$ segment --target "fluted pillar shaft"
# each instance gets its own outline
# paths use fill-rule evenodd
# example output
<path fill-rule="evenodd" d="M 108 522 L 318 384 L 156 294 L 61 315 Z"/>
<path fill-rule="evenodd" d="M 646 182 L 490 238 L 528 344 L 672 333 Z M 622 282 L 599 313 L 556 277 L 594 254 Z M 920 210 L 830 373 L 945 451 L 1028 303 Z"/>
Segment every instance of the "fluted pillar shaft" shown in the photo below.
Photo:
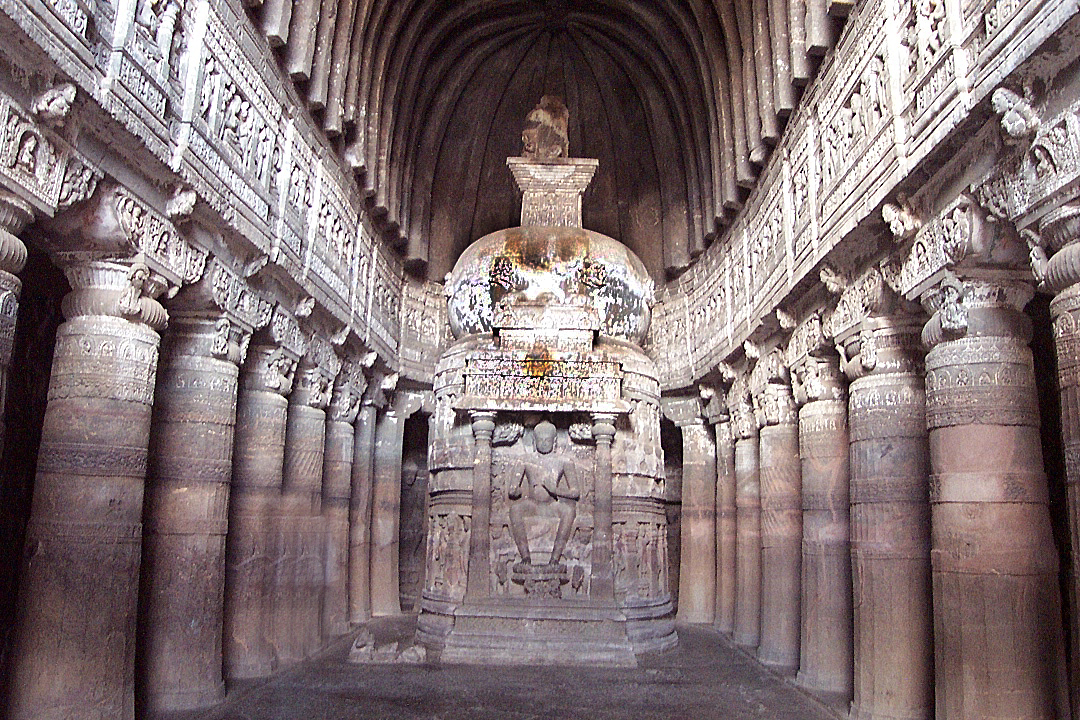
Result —
<path fill-rule="evenodd" d="M 278 509 L 282 483 L 288 403 L 296 357 L 274 343 L 251 346 L 241 377 L 234 445 L 233 483 L 229 511 L 229 531 L 227 540 L 224 651 L 226 676 L 231 679 L 252 678 L 268 675 L 274 668 L 274 648 L 270 641 L 271 621 L 271 586 L 274 556 L 274 516 Z"/>
<path fill-rule="evenodd" d="M 345 634 L 349 628 L 349 522 L 355 435 L 354 423 L 359 409 L 359 396 L 364 390 L 362 372 L 351 370 L 341 374 L 334 388 L 327 419 L 323 480 L 322 506 L 325 523 L 325 557 L 322 614 L 322 632 L 325 639 Z"/>
<path fill-rule="evenodd" d="M 681 424 L 683 451 L 683 459 L 679 593 L 677 620 L 688 623 L 712 623 L 715 616 L 715 601 L 716 563 L 715 553 L 716 533 L 716 474 L 715 441 L 710 427 L 699 417 Z"/>
<path fill-rule="evenodd" d="M 719 631 L 729 634 L 733 632 L 735 623 L 736 561 L 737 528 L 736 523 L 736 493 L 735 448 L 730 421 L 725 420 L 715 424 L 717 482 L 716 487 L 716 601 L 714 622 Z"/>
<path fill-rule="evenodd" d="M 323 585 L 323 544 L 322 491 L 326 428 L 326 409 L 329 399 L 330 387 L 328 379 L 306 356 L 297 371 L 296 385 L 289 399 L 283 466 L 283 482 L 280 508 L 277 518 L 277 542 L 280 548 L 272 581 L 272 640 L 277 660 L 282 664 L 294 663 L 312 655 L 321 648 L 321 628 L 320 615 Z"/>
<path fill-rule="evenodd" d="M 400 614 L 399 567 L 399 538 L 402 450 L 405 417 L 396 409 L 391 408 L 380 417 L 375 434 L 370 566 L 371 613 L 374 617 Z"/>
<path fill-rule="evenodd" d="M 349 540 L 349 620 L 352 625 L 364 622 L 371 617 L 371 601 L 370 578 L 372 503 L 375 436 L 378 409 L 365 397 L 355 424 L 354 447 L 351 481 Z"/>
<path fill-rule="evenodd" d="M 863 331 L 847 346 L 857 376 L 869 370 L 871 374 L 855 379 L 849 387 L 851 538 L 854 621 L 854 677 L 851 720 L 923 720 L 932 715 L 933 680 L 929 544 L 928 461 L 922 355 L 918 337 L 921 320 L 905 316 L 863 319 Z"/>
<path fill-rule="evenodd" d="M 140 656 L 144 675 L 147 706 L 155 711 L 189 709 L 213 705 L 225 697 L 222 669 L 222 632 L 225 574 L 225 550 L 237 393 L 239 349 L 230 320 L 174 317 L 163 347 L 150 440 L 151 453 L 146 492 L 142 608 L 140 612 Z"/>
<path fill-rule="evenodd" d="M 62 301 L 66 321 L 58 330 L 22 569 L 8 712 L 14 720 L 48 717 L 95 717 L 133 720 L 134 711 L 135 636 L 147 453 L 160 337 L 155 329 L 163 327 L 167 316 L 159 303 L 143 295 L 149 278 L 146 268 L 109 262 L 87 262 L 64 268 L 73 289 Z"/>
<path fill-rule="evenodd" d="M 798 668 L 800 635 L 802 513 L 801 502 L 801 475 L 797 417 L 790 385 L 769 380 L 755 392 L 755 401 L 764 422 L 759 432 L 759 465 L 761 508 L 761 561 L 762 567 L 761 632 L 757 657 L 764 664 L 790 672 Z M 763 357 L 755 371 L 774 364 L 777 379 L 787 371 Z"/>
<path fill-rule="evenodd" d="M 1068 716 L 1057 560 L 1048 507 L 1048 488 L 1043 469 L 1033 360 L 1029 349 L 1030 321 L 1021 311 L 1034 292 L 1024 272 L 979 270 L 977 276 L 962 279 L 962 289 L 944 284 L 923 295 L 925 306 L 934 313 L 923 332 L 923 343 L 932 348 L 926 356 L 927 423 L 933 475 L 931 480 L 936 712 L 938 720 L 989 718 L 1060 718 Z"/>
<path fill-rule="evenodd" d="M 811 392 L 799 413 L 799 442 L 802 476 L 803 535 L 802 548 L 802 617 L 800 663 L 797 683 L 806 688 L 838 695 L 850 701 L 853 678 L 852 654 L 853 630 L 849 510 L 849 439 L 847 421 L 847 399 L 839 378 L 838 358 L 833 354 L 827 358 L 808 358 L 802 372 L 812 372 L 814 380 L 803 383 L 804 392 Z"/>

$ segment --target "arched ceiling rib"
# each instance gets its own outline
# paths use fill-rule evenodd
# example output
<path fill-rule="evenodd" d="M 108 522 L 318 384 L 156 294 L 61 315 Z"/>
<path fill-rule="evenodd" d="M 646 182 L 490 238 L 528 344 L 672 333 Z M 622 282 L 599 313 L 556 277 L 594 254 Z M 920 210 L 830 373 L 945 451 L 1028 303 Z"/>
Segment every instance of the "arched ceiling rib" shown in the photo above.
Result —
<path fill-rule="evenodd" d="M 280 47 L 281 63 L 369 194 L 372 213 L 415 271 L 440 278 L 468 243 L 485 233 L 516 224 L 520 202 L 504 161 L 520 152 L 519 132 L 524 116 L 544 93 L 562 95 L 571 112 L 571 156 L 600 158 L 600 168 L 585 202 L 584 225 L 622 240 L 641 257 L 657 280 L 683 270 L 739 208 L 814 66 L 812 55 L 826 51 L 836 33 L 823 0 L 500 0 L 267 0 L 252 13 L 272 44 Z"/>

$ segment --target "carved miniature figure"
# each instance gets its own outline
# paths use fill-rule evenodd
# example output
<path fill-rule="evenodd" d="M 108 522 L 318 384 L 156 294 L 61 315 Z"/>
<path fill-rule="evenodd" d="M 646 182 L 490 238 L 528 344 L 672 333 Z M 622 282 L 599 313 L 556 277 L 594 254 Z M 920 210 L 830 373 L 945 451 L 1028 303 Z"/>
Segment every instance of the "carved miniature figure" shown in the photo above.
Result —
<path fill-rule="evenodd" d="M 580 497 L 580 482 L 572 459 L 553 455 L 557 430 L 551 422 L 544 421 L 536 425 L 533 431 L 536 454 L 527 456 L 516 466 L 511 469 L 511 482 L 508 494 L 512 502 L 509 512 L 511 532 L 523 563 L 532 565 L 525 523 L 527 517 L 555 517 L 560 521 L 548 565 L 557 565 L 575 524 L 577 501 Z"/>

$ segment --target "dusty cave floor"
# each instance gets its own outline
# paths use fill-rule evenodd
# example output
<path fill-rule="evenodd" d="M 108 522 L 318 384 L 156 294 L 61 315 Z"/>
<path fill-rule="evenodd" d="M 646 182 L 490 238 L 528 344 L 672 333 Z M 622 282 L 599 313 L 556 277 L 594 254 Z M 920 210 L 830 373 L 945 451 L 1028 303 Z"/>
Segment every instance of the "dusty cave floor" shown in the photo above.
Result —
<path fill-rule="evenodd" d="M 768 672 L 709 628 L 679 627 L 680 648 L 662 656 L 644 658 L 636 669 L 606 669 L 593 667 L 422 665 L 358 665 L 345 662 L 350 643 L 343 639 L 318 658 L 264 680 L 232 689 L 225 703 L 207 711 L 162 715 L 160 720 L 542 720 L 701 720 L 705 719 L 834 720 L 837 716 L 784 680 Z M 401 630 L 402 621 L 375 620 L 375 638 Z"/>

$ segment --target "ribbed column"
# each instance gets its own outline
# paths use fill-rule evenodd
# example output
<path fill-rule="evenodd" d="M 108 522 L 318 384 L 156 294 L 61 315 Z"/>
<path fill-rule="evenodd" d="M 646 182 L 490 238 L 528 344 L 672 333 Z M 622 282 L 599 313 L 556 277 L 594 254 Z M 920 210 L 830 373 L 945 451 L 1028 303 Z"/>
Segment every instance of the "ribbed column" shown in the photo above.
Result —
<path fill-rule="evenodd" d="M 852 380 L 849 389 L 850 480 L 855 669 L 851 720 L 924 720 L 932 715 L 933 680 L 929 543 L 928 462 L 922 355 L 918 337 L 921 320 L 905 316 L 864 319 L 861 332 L 846 348 L 858 375 L 869 370 L 872 374 Z"/>
<path fill-rule="evenodd" d="M 753 374 L 754 401 L 761 424 L 759 435 L 759 466 L 761 509 L 761 561 L 762 567 L 761 632 L 757 655 L 762 664 L 793 672 L 799 664 L 801 585 L 801 547 L 802 537 L 801 470 L 799 457 L 798 418 L 790 385 L 787 381 L 788 372 L 777 350 L 758 361 Z"/>
<path fill-rule="evenodd" d="M 683 458 L 679 592 L 677 620 L 687 623 L 712 623 L 715 616 L 716 544 L 716 471 L 715 442 L 710 428 L 700 416 L 679 423 L 682 434 Z"/>
<path fill-rule="evenodd" d="M 802 617 L 800 663 L 797 683 L 808 689 L 833 694 L 850 701 L 853 678 L 853 631 L 849 507 L 849 438 L 847 424 L 847 398 L 840 376 L 839 359 L 833 351 L 824 357 L 809 357 L 792 372 L 798 376 L 800 391 L 795 396 L 803 404 L 799 412 L 799 453 L 801 458 L 803 523 L 802 558 Z"/>
<path fill-rule="evenodd" d="M 294 320 L 289 324 L 278 310 L 269 337 L 253 343 L 241 373 L 234 446 L 233 482 L 229 510 L 229 528 L 226 546 L 226 585 L 224 641 L 225 670 L 228 679 L 254 678 L 267 675 L 275 668 L 274 648 L 270 641 L 271 621 L 271 582 L 273 577 L 275 516 L 280 504 L 289 394 L 298 357 L 305 347 L 302 341 L 288 342 L 300 336 Z M 293 326 L 297 332 L 272 332 L 282 326 Z"/>
<path fill-rule="evenodd" d="M 27 249 L 17 235 L 33 217 L 32 208 L 20 198 L 6 191 L 0 191 L 0 458 L 2 458 L 5 437 L 4 412 L 7 394 L 7 375 L 12 353 L 22 284 L 16 274 L 22 270 L 27 258 Z"/>
<path fill-rule="evenodd" d="M 1068 716 L 1057 558 L 1048 509 L 1048 490 L 1042 462 L 1038 406 L 1032 357 L 1029 349 L 1030 321 L 1021 311 L 1034 293 L 1025 272 L 979 270 L 978 275 L 945 282 L 923 295 L 924 303 L 933 314 L 923 333 L 923 344 L 932 348 L 926 356 L 927 425 L 933 474 L 931 480 L 936 716 L 939 720 L 978 718 L 1059 718 Z"/>
<path fill-rule="evenodd" d="M 349 618 L 352 626 L 366 621 L 371 617 L 370 592 L 371 531 L 375 432 L 377 424 L 378 409 L 371 403 L 370 385 L 369 392 L 365 393 L 355 426 L 353 462 L 351 476 L 349 562 Z"/>
<path fill-rule="evenodd" d="M 715 424 L 717 482 L 716 487 L 716 512 L 717 516 L 716 549 L 716 601 L 714 622 L 719 631 L 728 634 L 733 633 L 735 620 L 736 566 L 736 546 L 737 542 L 735 448 L 731 424 L 727 419 Z"/>
<path fill-rule="evenodd" d="M 325 521 L 325 558 L 322 615 L 322 632 L 324 638 L 333 638 L 349 631 L 349 522 L 355 435 L 354 425 L 359 409 L 360 395 L 364 392 L 366 384 L 359 366 L 350 365 L 338 377 L 329 407 L 326 428 L 322 507 Z"/>
<path fill-rule="evenodd" d="M 1068 204 L 1047 214 L 1040 222 L 1042 239 L 1053 254 L 1046 268 L 1046 283 L 1056 293 L 1050 305 L 1056 349 L 1061 422 L 1066 465 L 1067 498 L 1071 548 L 1070 589 L 1074 604 L 1080 596 L 1080 242 L 1080 205 Z M 1071 614 L 1072 702 L 1075 712 L 1080 712 L 1080 618 L 1075 608 Z"/>
<path fill-rule="evenodd" d="M 312 337 L 308 354 L 301 358 L 297 371 L 295 386 L 289 400 L 283 467 L 283 482 L 280 509 L 277 518 L 277 542 L 281 548 L 272 580 L 272 639 L 277 660 L 282 664 L 294 663 L 311 656 L 321 648 L 321 613 L 324 572 L 322 493 L 326 430 L 326 413 L 333 381 L 341 366 L 326 341 Z"/>
<path fill-rule="evenodd" d="M 375 434 L 370 565 L 371 613 L 374 617 L 401 614 L 399 591 L 399 535 L 402 449 L 405 418 L 398 409 L 390 408 L 379 419 Z"/>
<path fill-rule="evenodd" d="M 741 376 L 736 379 L 729 396 L 729 405 L 735 438 L 734 449 L 734 464 L 736 483 L 736 588 L 734 628 L 732 638 L 736 644 L 746 647 L 757 647 L 760 639 L 761 585 L 761 512 L 757 425 L 750 402 L 747 377 Z"/>
<path fill-rule="evenodd" d="M 167 315 L 159 304 L 143 294 L 152 281 L 146 268 L 109 262 L 86 262 L 64 268 L 73 290 L 62 300 L 66 321 L 58 330 L 22 568 L 8 711 L 13 720 L 47 717 L 133 719 L 136 623 L 145 475 L 159 342 L 155 328 L 164 327 Z"/>

